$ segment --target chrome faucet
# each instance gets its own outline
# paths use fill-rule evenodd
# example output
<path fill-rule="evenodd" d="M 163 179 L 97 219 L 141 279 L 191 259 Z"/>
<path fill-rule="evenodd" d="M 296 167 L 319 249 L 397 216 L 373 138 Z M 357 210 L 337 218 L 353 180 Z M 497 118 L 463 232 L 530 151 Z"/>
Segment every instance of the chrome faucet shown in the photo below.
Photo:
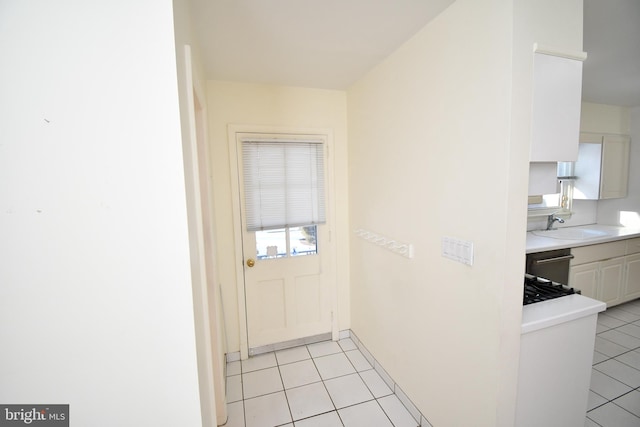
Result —
<path fill-rule="evenodd" d="M 564 223 L 566 221 L 563 219 L 555 216 L 555 212 L 547 217 L 547 225 L 546 230 L 552 230 L 553 228 L 554 222 Z"/>

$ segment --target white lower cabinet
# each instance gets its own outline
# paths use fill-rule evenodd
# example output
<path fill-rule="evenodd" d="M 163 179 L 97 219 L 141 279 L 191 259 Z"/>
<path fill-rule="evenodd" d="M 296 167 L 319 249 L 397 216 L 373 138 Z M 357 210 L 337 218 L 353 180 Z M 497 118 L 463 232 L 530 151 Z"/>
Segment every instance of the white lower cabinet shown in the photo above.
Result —
<path fill-rule="evenodd" d="M 575 266 L 570 269 L 569 285 L 575 288 L 581 290 L 582 295 L 599 300 L 606 303 L 608 307 L 621 303 L 624 274 L 624 256 L 612 259 Z"/>
<path fill-rule="evenodd" d="M 600 262 L 599 276 L 600 286 L 600 300 L 608 304 L 606 306 L 612 306 L 620 303 L 624 276 L 624 258 L 616 258 Z"/>
<path fill-rule="evenodd" d="M 569 286 L 581 290 L 582 295 L 596 299 L 606 303 L 608 307 L 632 300 L 640 297 L 640 239 L 636 238 L 616 242 L 573 248 L 571 253 L 575 256 L 571 264 L 569 278 Z"/>
<path fill-rule="evenodd" d="M 640 297 L 640 254 L 626 256 L 626 270 L 625 272 L 626 276 L 624 286 L 623 300 L 626 301 Z"/>
<path fill-rule="evenodd" d="M 574 288 L 580 290 L 582 295 L 595 299 L 600 300 L 598 293 L 598 278 L 599 262 L 590 263 L 576 266 L 570 268 L 569 281 L 569 285 Z"/>
<path fill-rule="evenodd" d="M 519 427 L 552 427 L 583 426 L 589 397 L 590 380 L 592 371 L 593 354 L 597 323 L 597 314 L 605 309 L 604 303 L 578 295 L 555 299 L 550 305 L 548 301 L 523 306 L 522 328 L 515 425 Z"/>

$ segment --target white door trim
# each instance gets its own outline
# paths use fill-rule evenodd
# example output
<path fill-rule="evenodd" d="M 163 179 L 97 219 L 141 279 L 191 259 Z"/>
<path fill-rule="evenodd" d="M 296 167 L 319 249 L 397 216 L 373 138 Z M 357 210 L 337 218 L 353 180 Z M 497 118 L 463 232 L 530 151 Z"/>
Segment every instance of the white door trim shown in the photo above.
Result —
<path fill-rule="evenodd" d="M 334 161 L 333 130 L 325 128 L 306 128 L 261 126 L 228 124 L 228 140 L 233 221 L 234 241 L 234 254 L 238 309 L 240 356 L 243 361 L 249 357 L 249 349 L 247 325 L 246 298 L 244 283 L 244 268 L 241 213 L 240 208 L 240 191 L 238 179 L 239 165 L 237 133 L 282 134 L 324 135 L 326 139 L 327 149 L 327 168 L 328 172 L 327 181 L 327 217 L 329 221 L 328 236 L 329 256 L 328 289 L 331 301 L 331 309 L 332 313 L 331 326 L 332 339 L 337 340 L 339 335 L 337 314 L 336 263 L 336 253 L 334 231 L 336 222 L 335 213 Z"/>
<path fill-rule="evenodd" d="M 204 103 L 205 93 L 194 78 L 191 49 L 190 45 L 184 44 L 183 49 L 185 69 L 183 87 L 186 98 L 188 137 L 183 140 L 184 170 L 187 201 L 188 220 L 192 281 L 199 386 L 203 426 L 214 426 L 227 421 L 227 417 L 223 363 L 223 351 L 217 327 L 211 328 L 212 320 L 217 319 L 217 296 L 214 288 L 209 288 L 209 283 L 215 283 L 212 263 L 212 254 L 206 249 L 213 236 L 205 232 L 205 226 L 210 220 L 211 211 L 209 187 L 206 181 L 209 166 L 206 139 L 206 108 Z"/>

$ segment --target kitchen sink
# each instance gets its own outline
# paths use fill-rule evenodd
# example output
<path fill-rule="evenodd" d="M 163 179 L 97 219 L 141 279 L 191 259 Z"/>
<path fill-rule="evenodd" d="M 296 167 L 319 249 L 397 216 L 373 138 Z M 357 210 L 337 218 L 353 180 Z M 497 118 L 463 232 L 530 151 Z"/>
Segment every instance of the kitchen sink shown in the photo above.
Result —
<path fill-rule="evenodd" d="M 566 240 L 582 240 L 606 235 L 607 233 L 604 231 L 592 229 L 579 228 L 560 228 L 560 229 L 532 231 L 532 234 L 543 237 Z"/>

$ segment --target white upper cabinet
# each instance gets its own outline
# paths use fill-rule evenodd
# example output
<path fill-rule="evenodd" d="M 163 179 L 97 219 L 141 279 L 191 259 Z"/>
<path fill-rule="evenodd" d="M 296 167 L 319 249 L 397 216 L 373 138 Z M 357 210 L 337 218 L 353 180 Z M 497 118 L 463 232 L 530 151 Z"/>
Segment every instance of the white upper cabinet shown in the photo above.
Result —
<path fill-rule="evenodd" d="M 600 199 L 623 198 L 627 196 L 629 164 L 629 147 L 630 141 L 629 137 L 621 135 L 604 135 L 584 133 L 580 135 L 579 156 L 574 168 L 576 177 L 574 188 L 574 199 L 580 199 L 595 200 Z"/>
<path fill-rule="evenodd" d="M 534 51 L 532 125 L 530 162 L 539 162 L 576 161 L 578 153 L 578 141 L 580 129 L 581 95 L 582 77 L 582 62 L 586 57 L 586 53 L 572 53 L 562 52 L 540 47 L 536 45 Z"/>
<path fill-rule="evenodd" d="M 601 171 L 600 194 L 600 199 L 623 198 L 627 196 L 628 189 L 629 161 L 630 137 L 615 135 L 603 136 L 602 164 Z"/>

